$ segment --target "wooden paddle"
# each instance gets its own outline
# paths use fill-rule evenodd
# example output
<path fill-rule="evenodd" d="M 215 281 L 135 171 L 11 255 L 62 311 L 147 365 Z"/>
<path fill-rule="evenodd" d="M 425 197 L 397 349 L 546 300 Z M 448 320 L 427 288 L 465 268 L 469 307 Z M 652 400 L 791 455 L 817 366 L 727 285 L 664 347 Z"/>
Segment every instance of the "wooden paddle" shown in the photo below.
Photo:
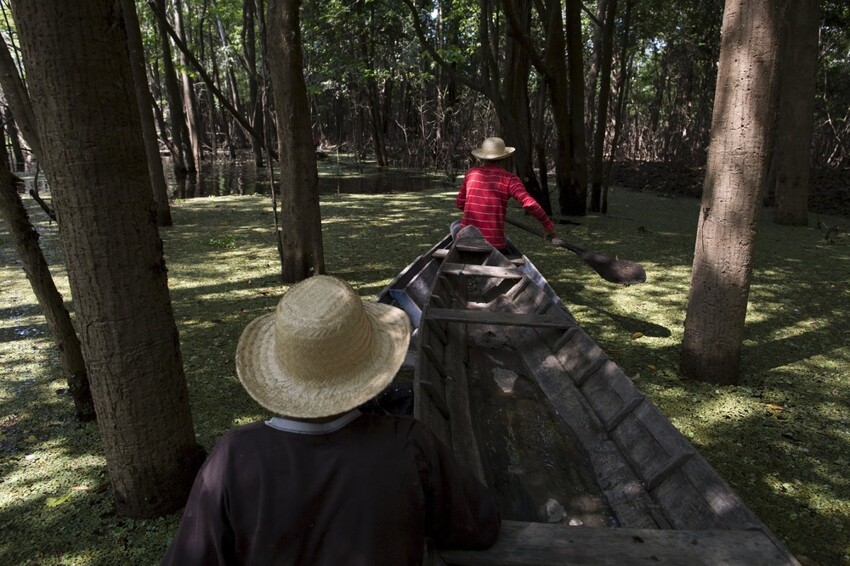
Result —
<path fill-rule="evenodd" d="M 605 281 L 626 285 L 641 283 L 646 281 L 646 272 L 640 264 L 629 260 L 613 259 L 605 255 L 583 249 L 559 238 L 554 238 L 551 243 L 571 251 L 578 255 L 584 262 L 595 270 Z M 543 231 L 536 228 L 511 219 L 506 217 L 506 222 L 523 230 L 540 237 L 544 236 Z"/>

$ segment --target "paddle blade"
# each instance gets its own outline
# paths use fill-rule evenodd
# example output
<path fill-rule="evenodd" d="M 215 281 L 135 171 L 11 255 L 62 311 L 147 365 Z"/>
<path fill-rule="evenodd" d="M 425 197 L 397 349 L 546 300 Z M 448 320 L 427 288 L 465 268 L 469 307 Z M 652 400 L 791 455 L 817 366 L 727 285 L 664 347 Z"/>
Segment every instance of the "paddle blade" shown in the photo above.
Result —
<path fill-rule="evenodd" d="M 591 267 L 605 280 L 614 283 L 626 285 L 641 283 L 646 281 L 646 273 L 643 267 L 639 264 L 630 260 L 614 259 L 599 253 L 585 250 L 568 242 L 555 238 L 552 243 L 573 252 L 581 258 L 585 263 Z"/>

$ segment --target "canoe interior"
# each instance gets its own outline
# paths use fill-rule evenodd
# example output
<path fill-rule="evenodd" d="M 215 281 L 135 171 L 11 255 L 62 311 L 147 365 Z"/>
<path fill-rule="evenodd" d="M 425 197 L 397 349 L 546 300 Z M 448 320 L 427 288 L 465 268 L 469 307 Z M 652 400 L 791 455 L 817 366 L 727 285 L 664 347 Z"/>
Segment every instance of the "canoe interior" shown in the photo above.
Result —
<path fill-rule="evenodd" d="M 485 482 L 497 498 L 503 518 L 518 525 L 538 523 L 564 529 L 564 536 L 574 536 L 570 525 L 605 530 L 612 550 L 629 542 L 622 534 L 628 529 L 669 530 L 699 533 L 750 532 L 754 542 L 770 549 L 761 561 L 740 563 L 797 564 L 793 557 L 697 451 L 584 332 L 533 264 L 514 248 L 509 258 L 491 247 L 474 228 L 464 228 L 453 242 L 449 236 L 415 261 L 378 298 L 406 309 L 417 332 L 415 343 L 414 415 L 426 424 Z M 710 543 L 723 547 L 714 533 Z M 484 564 L 485 554 L 477 553 L 477 560 Z M 493 564 L 523 563 L 495 560 Z"/>

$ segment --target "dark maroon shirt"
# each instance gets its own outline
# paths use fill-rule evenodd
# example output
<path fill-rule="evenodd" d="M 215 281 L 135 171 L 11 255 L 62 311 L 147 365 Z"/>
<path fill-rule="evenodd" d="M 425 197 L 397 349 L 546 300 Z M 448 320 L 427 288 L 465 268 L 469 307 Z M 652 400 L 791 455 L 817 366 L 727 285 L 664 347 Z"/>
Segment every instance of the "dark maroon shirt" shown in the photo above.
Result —
<path fill-rule="evenodd" d="M 303 564 L 390 565 L 421 564 L 426 536 L 439 548 L 483 549 L 495 543 L 501 522 L 493 499 L 482 484 L 456 462 L 446 447 L 423 425 L 409 417 L 350 415 L 336 421 L 336 426 L 294 423 L 306 429 L 295 433 L 270 426 L 295 422 L 283 419 L 245 425 L 222 437 L 197 475 L 177 534 L 163 559 L 162 564 Z"/>

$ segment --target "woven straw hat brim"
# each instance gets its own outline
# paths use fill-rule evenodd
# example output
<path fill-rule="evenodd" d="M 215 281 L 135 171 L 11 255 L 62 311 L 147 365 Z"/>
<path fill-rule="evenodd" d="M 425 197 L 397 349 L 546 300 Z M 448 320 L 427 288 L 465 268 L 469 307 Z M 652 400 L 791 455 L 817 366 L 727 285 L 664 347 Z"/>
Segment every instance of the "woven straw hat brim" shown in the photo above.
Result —
<path fill-rule="evenodd" d="M 363 306 L 372 328 L 372 338 L 368 347 L 370 351 L 359 365 L 347 368 L 346 375 L 317 383 L 293 378 L 281 368 L 275 354 L 275 313 L 264 315 L 251 322 L 242 333 L 236 351 L 236 368 L 239 379 L 250 396 L 262 406 L 276 414 L 299 418 L 317 418 L 341 413 L 356 407 L 374 397 L 390 383 L 404 360 L 410 338 L 410 321 L 401 309 L 378 303 L 364 302 Z"/>
<path fill-rule="evenodd" d="M 471 152 L 476 158 L 484 160 L 498 160 L 506 158 L 513 154 L 515 150 L 515 147 L 505 147 L 505 153 L 488 152 L 480 148 L 476 148 Z"/>

